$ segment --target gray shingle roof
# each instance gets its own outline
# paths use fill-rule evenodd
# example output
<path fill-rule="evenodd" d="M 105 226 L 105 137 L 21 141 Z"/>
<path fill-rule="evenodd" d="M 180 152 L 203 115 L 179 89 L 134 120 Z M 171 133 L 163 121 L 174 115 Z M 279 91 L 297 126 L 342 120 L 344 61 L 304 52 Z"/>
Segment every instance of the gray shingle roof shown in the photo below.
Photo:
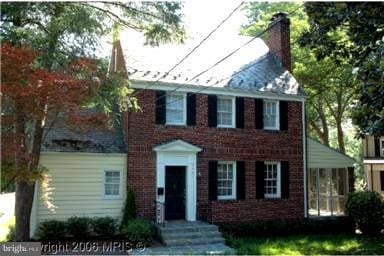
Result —
<path fill-rule="evenodd" d="M 63 115 L 59 115 L 55 120 L 53 127 L 45 132 L 48 131 L 42 144 L 42 151 L 67 152 L 80 152 L 103 153 L 122 153 L 127 152 L 121 125 L 117 123 L 113 128 L 92 129 L 84 130 L 77 129 L 67 122 Z M 49 122 L 46 127 L 50 127 Z"/>
<path fill-rule="evenodd" d="M 231 52 L 250 40 L 252 37 L 244 36 L 234 35 L 229 38 L 227 34 L 215 34 L 211 37 L 184 62 L 169 74 L 162 78 L 170 68 L 187 54 L 202 38 L 190 38 L 183 44 L 164 44 L 157 47 L 152 47 L 144 44 L 144 39 L 141 34 L 131 30 L 127 30 L 121 34 L 120 38 L 129 77 L 131 81 L 136 81 L 153 82 L 162 77 L 160 82 L 216 87 L 226 87 L 234 89 L 240 89 L 258 91 L 269 91 L 280 93 L 295 95 L 301 95 L 302 93 L 298 84 L 294 77 L 283 67 L 279 59 L 272 54 L 262 39 L 257 38 L 224 61 L 203 75 L 195 79 L 190 80 L 195 76 Z"/>

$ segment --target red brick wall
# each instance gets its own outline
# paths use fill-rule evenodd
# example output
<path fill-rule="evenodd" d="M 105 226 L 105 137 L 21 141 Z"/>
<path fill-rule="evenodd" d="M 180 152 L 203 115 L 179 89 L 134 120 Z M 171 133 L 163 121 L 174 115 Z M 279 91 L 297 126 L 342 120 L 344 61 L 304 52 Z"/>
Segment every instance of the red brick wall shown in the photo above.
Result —
<path fill-rule="evenodd" d="M 155 124 L 155 90 L 146 90 L 140 92 L 137 97 L 142 110 L 136 113 L 129 113 L 128 122 L 128 186 L 132 186 L 136 194 L 138 216 L 149 218 L 155 218 L 155 208 L 154 201 L 156 197 L 156 156 L 153 150 L 153 146 L 175 139 L 181 139 L 198 146 L 203 149 L 197 156 L 197 170 L 200 175 L 197 179 L 198 193 L 197 218 L 214 222 L 240 220 L 249 220 L 277 218 L 292 218 L 303 217 L 304 211 L 304 205 L 302 139 L 302 108 L 300 102 L 289 102 L 289 124 L 288 131 L 267 131 L 255 129 L 254 112 L 254 99 L 246 97 L 244 102 L 245 114 L 245 129 L 223 128 L 208 128 L 207 105 L 208 97 L 204 94 L 198 94 L 196 98 L 197 111 L 196 126 L 171 126 Z M 246 162 L 246 201 L 208 201 L 208 160 L 242 160 Z M 256 199 L 255 176 L 255 164 L 257 160 L 262 161 L 274 160 L 279 161 L 286 160 L 290 162 L 290 199 Z"/>
<path fill-rule="evenodd" d="M 280 13 L 273 16 L 272 22 L 278 21 L 276 20 L 283 19 L 277 23 L 269 30 L 267 44 L 269 48 L 270 52 L 274 53 L 281 61 L 283 66 L 288 70 L 292 72 L 291 63 L 290 39 L 290 21 L 286 14 Z"/>

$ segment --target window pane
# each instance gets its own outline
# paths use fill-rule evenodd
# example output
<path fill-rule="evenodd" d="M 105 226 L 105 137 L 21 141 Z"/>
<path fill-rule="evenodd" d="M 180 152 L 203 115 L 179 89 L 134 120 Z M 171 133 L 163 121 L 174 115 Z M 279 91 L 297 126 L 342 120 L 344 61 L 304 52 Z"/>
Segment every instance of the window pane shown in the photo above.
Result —
<path fill-rule="evenodd" d="M 318 215 L 317 200 L 317 195 L 318 197 L 317 190 L 317 169 L 309 169 L 308 182 L 309 202 L 309 214 L 312 215 Z"/>
<path fill-rule="evenodd" d="M 120 172 L 116 171 L 106 171 L 105 174 L 104 195 L 119 195 L 120 193 Z"/>
<path fill-rule="evenodd" d="M 267 164 L 265 165 L 264 178 L 264 192 L 265 194 L 270 196 L 277 195 L 278 191 L 278 186 L 277 188 L 278 180 L 278 173 L 277 164 Z"/>
<path fill-rule="evenodd" d="M 232 196 L 233 194 L 232 188 L 233 184 L 233 175 L 234 177 L 233 169 L 233 165 L 231 164 L 223 163 L 219 163 L 218 166 L 218 182 L 217 186 L 218 188 L 217 193 L 218 191 L 218 196 Z"/>
<path fill-rule="evenodd" d="M 277 114 L 277 104 L 276 102 L 264 101 L 264 111 L 263 109 L 264 117 L 264 126 L 268 128 L 276 128 L 277 126 L 276 120 Z"/>
<path fill-rule="evenodd" d="M 218 125 L 222 125 L 231 126 L 233 122 L 232 117 L 232 99 L 218 98 L 218 107 L 217 111 L 218 119 Z"/>
<path fill-rule="evenodd" d="M 170 94 L 166 96 L 166 122 L 169 123 L 182 123 L 183 121 L 184 107 L 184 96 L 182 95 L 174 95 Z"/>

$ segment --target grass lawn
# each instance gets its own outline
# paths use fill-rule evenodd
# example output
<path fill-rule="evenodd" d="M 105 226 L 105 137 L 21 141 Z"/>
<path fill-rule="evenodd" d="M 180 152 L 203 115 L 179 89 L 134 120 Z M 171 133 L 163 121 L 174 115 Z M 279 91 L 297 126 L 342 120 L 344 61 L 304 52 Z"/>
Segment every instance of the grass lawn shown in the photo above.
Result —
<path fill-rule="evenodd" d="M 231 246 L 236 249 L 238 254 L 255 255 L 253 254 L 264 255 L 307 255 L 312 254 L 319 255 L 330 254 L 334 255 L 357 254 L 370 255 L 375 254 L 384 255 L 384 236 L 373 238 L 364 237 L 360 235 L 338 234 L 330 235 L 294 235 L 281 237 L 263 238 L 236 238 L 230 237 L 228 240 Z"/>

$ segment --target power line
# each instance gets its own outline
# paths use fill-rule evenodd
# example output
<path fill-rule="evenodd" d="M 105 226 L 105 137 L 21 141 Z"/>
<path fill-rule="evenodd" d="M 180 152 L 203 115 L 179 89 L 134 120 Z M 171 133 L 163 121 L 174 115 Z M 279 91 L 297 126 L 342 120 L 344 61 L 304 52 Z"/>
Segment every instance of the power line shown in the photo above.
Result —
<path fill-rule="evenodd" d="M 229 76 L 226 77 L 216 81 L 214 84 L 205 87 L 201 89 L 194 92 L 190 92 L 192 93 L 186 96 L 188 97 L 192 95 L 196 94 L 213 87 L 213 86 L 218 84 L 223 81 L 233 76 L 251 68 L 258 64 L 258 62 L 256 62 L 240 70 L 235 72 Z M 260 32 L 253 38 L 241 46 L 243 47 L 256 38 L 260 37 L 262 35 L 266 32 L 278 22 L 279 22 L 284 18 L 280 18 L 274 22 L 269 25 L 266 29 Z M 190 85 L 183 84 L 172 90 L 164 95 L 161 96 L 157 98 L 156 97 L 156 101 L 167 96 L 165 95 L 176 91 L 181 88 Z M 177 100 L 170 102 L 157 106 L 156 107 L 156 108 L 171 104 L 175 102 L 177 102 Z M 293 11 L 288 14 L 290 15 L 296 12 L 299 8 L 298 8 Z M 293 44 L 298 42 L 298 40 L 297 40 L 294 42 L 290 44 Z M 233 55 L 232 52 L 226 56 Z M 196 79 L 194 78 L 187 81 L 188 82 L 191 80 Z M 242 47 L 239 47 L 237 50 Z M 228 58 L 223 57 L 226 59 Z M 203 72 L 199 73 L 202 74 Z"/>
<path fill-rule="evenodd" d="M 163 75 L 161 76 L 152 83 L 154 83 L 158 82 L 163 78 L 164 78 L 177 67 L 182 63 L 194 52 L 215 32 L 235 13 L 243 4 L 245 2 L 242 2 L 234 9 L 209 33 L 189 52 L 178 62 L 170 69 Z M 143 90 L 148 89 L 153 86 L 155 85 L 151 84 L 144 88 L 143 89 Z M 129 97 L 133 97 L 139 94 L 140 94 L 141 91 L 136 92 L 138 93 L 133 93 L 133 95 Z"/>
<path fill-rule="evenodd" d="M 258 38 L 266 32 L 277 23 L 281 21 L 284 18 L 280 18 L 269 25 L 267 28 L 260 32 L 252 38 L 242 45 L 230 53 L 228 54 L 211 66 L 193 77 L 186 82 L 187 83 L 193 80 L 212 69 L 214 67 L 218 65 L 227 59 L 241 49 L 253 41 Z M 182 84 L 184 85 L 181 85 L 161 96 L 156 98 L 155 102 L 164 97 L 168 94 L 175 92 L 181 88 L 191 85 L 186 84 Z M 226 79 L 227 78 L 223 78 L 212 85 L 206 87 L 194 93 L 195 94 L 202 91 L 212 87 L 213 86 Z M 235 74 L 237 74 L 245 70 L 245 69 L 249 69 L 250 67 L 255 65 L 256 63 L 253 64 L 243 69 L 242 69 Z M 170 104 L 174 102 L 170 102 L 166 104 Z M 234 74 L 230 75 L 233 76 Z"/>

